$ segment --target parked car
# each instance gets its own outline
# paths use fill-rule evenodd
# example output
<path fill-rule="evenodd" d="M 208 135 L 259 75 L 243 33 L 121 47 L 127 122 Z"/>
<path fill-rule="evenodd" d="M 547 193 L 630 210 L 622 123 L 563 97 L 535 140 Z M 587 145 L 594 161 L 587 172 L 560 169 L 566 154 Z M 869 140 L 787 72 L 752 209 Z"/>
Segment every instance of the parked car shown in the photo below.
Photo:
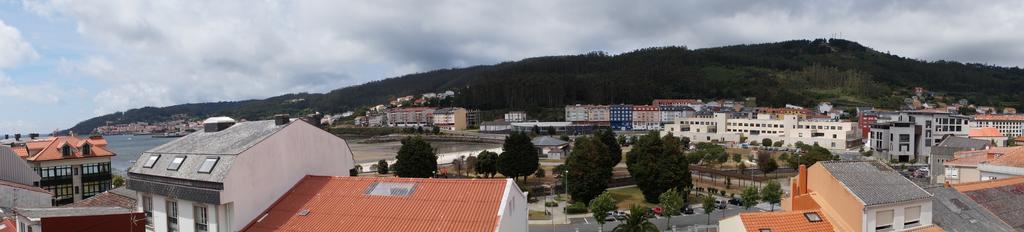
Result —
<path fill-rule="evenodd" d="M 628 219 L 628 213 L 624 211 L 618 210 L 620 211 L 615 211 L 615 219 L 620 220 L 625 220 L 627 217 Z"/>
<path fill-rule="evenodd" d="M 740 206 L 743 204 L 742 199 L 736 198 L 732 198 L 728 200 L 728 203 L 733 205 Z"/>
<path fill-rule="evenodd" d="M 681 210 L 682 213 L 685 214 L 694 214 L 694 212 L 693 208 L 689 205 L 685 205 Z"/>
<path fill-rule="evenodd" d="M 663 214 L 664 213 L 662 208 L 660 207 L 655 207 L 651 209 L 655 215 L 662 216 Z"/>
<path fill-rule="evenodd" d="M 717 200 L 716 201 L 716 205 L 718 209 L 726 209 L 727 206 L 725 201 Z"/>
<path fill-rule="evenodd" d="M 615 221 L 616 219 L 616 212 L 612 211 L 611 212 L 607 212 L 606 217 L 603 219 L 606 221 Z"/>

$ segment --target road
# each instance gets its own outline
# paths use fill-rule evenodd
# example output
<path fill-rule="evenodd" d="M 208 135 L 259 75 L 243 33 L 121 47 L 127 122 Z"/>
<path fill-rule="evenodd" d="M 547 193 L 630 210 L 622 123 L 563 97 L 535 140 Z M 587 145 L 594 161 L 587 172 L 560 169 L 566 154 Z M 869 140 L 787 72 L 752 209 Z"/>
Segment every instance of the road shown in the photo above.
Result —
<path fill-rule="evenodd" d="M 563 232 L 586 231 L 598 231 L 598 225 L 592 217 L 570 219 L 571 224 L 551 225 L 545 225 L 533 224 L 529 227 L 531 232 Z M 671 224 L 676 226 L 677 231 L 690 231 L 695 227 L 702 228 L 694 231 L 702 231 L 708 224 L 708 216 L 704 214 L 701 205 L 692 205 L 696 214 L 688 215 L 675 216 L 671 218 Z M 742 207 L 730 205 L 724 210 L 717 210 L 711 214 L 710 220 L 712 225 L 717 225 L 718 220 L 736 215 L 742 212 L 753 212 L 768 211 L 760 208 L 768 206 L 763 204 L 756 208 L 752 208 L 748 211 L 743 210 Z M 648 219 L 663 231 L 670 231 L 666 225 L 667 218 L 661 217 Z M 608 221 L 604 226 L 604 231 L 611 231 L 615 226 L 621 223 L 617 221 Z"/>

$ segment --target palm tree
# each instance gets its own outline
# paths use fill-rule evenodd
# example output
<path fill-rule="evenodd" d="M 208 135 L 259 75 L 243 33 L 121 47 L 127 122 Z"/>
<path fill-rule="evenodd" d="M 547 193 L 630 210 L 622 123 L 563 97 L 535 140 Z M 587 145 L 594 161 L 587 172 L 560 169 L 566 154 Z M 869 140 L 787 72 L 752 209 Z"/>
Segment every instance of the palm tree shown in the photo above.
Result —
<path fill-rule="evenodd" d="M 641 207 L 637 205 L 633 205 L 630 210 L 630 214 L 624 223 L 617 226 L 611 232 L 658 232 L 659 230 L 656 225 L 646 219 L 645 214 L 645 210 Z"/>

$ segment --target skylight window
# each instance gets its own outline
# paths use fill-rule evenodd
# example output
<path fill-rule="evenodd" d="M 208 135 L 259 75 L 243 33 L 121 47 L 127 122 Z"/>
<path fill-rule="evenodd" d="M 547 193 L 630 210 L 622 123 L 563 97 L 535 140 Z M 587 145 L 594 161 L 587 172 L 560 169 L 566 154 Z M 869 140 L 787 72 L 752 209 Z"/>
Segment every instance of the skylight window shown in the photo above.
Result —
<path fill-rule="evenodd" d="M 804 215 L 810 223 L 811 222 L 818 222 L 822 221 L 821 216 L 814 212 L 807 212 L 809 213 L 804 213 Z"/>
<path fill-rule="evenodd" d="M 184 156 L 178 156 L 180 157 L 175 157 L 169 165 L 167 169 L 170 170 L 175 170 L 175 171 L 179 169 L 185 158 Z"/>
<path fill-rule="evenodd" d="M 415 189 L 415 183 L 408 183 L 386 182 L 375 182 L 369 186 L 365 192 L 366 195 L 375 196 L 387 196 L 402 197 L 406 197 L 412 194 Z"/>
<path fill-rule="evenodd" d="M 160 155 L 150 155 L 148 159 L 144 165 L 144 168 L 152 168 L 156 163 L 160 157 Z"/>
<path fill-rule="evenodd" d="M 198 171 L 200 173 L 211 173 L 214 167 L 218 161 L 220 157 L 207 157 L 203 162 L 200 167 Z"/>

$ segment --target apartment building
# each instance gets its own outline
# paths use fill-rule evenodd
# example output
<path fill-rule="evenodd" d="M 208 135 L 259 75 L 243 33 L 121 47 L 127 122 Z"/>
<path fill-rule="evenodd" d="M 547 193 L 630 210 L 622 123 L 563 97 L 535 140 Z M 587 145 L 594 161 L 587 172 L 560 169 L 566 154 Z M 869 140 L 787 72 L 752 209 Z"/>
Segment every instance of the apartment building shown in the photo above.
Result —
<path fill-rule="evenodd" d="M 904 111 L 882 114 L 878 115 L 878 122 L 871 126 L 869 148 L 875 152 L 878 157 L 888 160 L 895 159 L 901 162 L 915 161 L 919 163 L 931 163 L 930 156 L 932 147 L 938 144 L 947 136 L 967 137 L 970 126 L 970 121 L 968 117 L 943 111 Z"/>
<path fill-rule="evenodd" d="M 661 115 L 661 121 L 662 125 L 674 122 L 675 118 L 685 118 L 694 116 L 696 112 L 694 109 L 688 106 L 662 105 L 658 105 Z"/>
<path fill-rule="evenodd" d="M 407 108 L 399 108 L 391 109 L 386 115 L 386 122 L 389 127 L 419 127 L 431 125 L 433 122 L 433 114 L 436 109 L 431 107 L 409 107 Z"/>
<path fill-rule="evenodd" d="M 1003 135 L 1007 137 L 1012 137 L 1014 138 L 1024 136 L 1024 115 L 1010 114 L 1006 115 L 988 114 L 983 114 L 979 115 L 975 115 L 972 121 L 971 125 L 976 128 L 985 127 L 995 127 Z"/>
<path fill-rule="evenodd" d="M 693 142 L 732 142 L 739 143 L 744 136 L 749 141 L 759 141 L 766 138 L 776 141 L 782 141 L 785 146 L 792 146 L 798 142 L 805 144 L 817 144 L 827 149 L 838 150 L 850 149 L 860 145 L 860 138 L 854 122 L 849 122 L 825 120 L 821 121 L 802 120 L 796 115 L 785 115 L 781 119 L 766 114 L 758 115 L 753 118 L 745 117 L 737 118 L 728 113 L 720 113 L 698 112 L 694 117 L 680 118 L 673 124 L 669 124 L 662 130 L 662 134 L 672 133 L 677 136 L 689 137 Z"/>
<path fill-rule="evenodd" d="M 633 105 L 609 105 L 610 123 L 610 127 L 615 130 L 633 130 Z"/>
<path fill-rule="evenodd" d="M 610 126 L 610 107 L 606 105 L 582 105 L 579 104 L 575 105 L 568 105 L 565 109 L 565 117 L 566 121 L 581 124 L 585 124 L 597 126 Z"/>
<path fill-rule="evenodd" d="M 145 213 L 148 231 L 180 231 L 184 232 L 201 231 L 239 231 L 307 175 L 346 176 L 354 166 L 354 161 L 346 141 L 327 132 L 303 120 L 291 120 L 286 116 L 276 116 L 274 120 L 239 122 L 227 117 L 217 117 L 204 120 L 204 130 L 193 133 L 144 152 L 128 171 L 127 189 L 138 192 L 137 210 Z"/>
<path fill-rule="evenodd" d="M 694 105 L 703 104 L 702 100 L 696 99 L 656 99 L 652 101 L 652 105 L 659 106 L 689 106 Z"/>
<path fill-rule="evenodd" d="M 56 136 L 45 139 L 27 141 L 22 144 L 15 144 L 11 148 L 15 153 L 26 161 L 41 178 L 35 185 L 53 193 L 52 206 L 58 206 L 68 204 L 99 194 L 110 189 L 112 185 L 111 158 L 117 154 L 107 148 L 107 141 L 101 136 L 81 137 L 71 135 L 67 136 Z"/>
<path fill-rule="evenodd" d="M 784 117 L 784 115 L 797 115 L 799 119 L 807 119 L 808 115 L 815 113 L 812 110 L 804 108 L 782 108 L 762 107 L 758 107 L 754 109 L 758 115 L 765 114 L 770 115 L 774 117 Z"/>
<path fill-rule="evenodd" d="M 572 122 L 584 122 L 590 120 L 588 116 L 588 111 L 586 107 L 588 105 L 582 105 L 579 104 L 575 105 L 567 105 L 565 108 L 565 121 Z"/>
<path fill-rule="evenodd" d="M 527 120 L 527 113 L 523 111 L 511 111 L 504 114 L 504 120 L 507 122 L 523 122 Z M 568 118 L 568 113 L 569 111 L 567 109 L 567 116 Z"/>
<path fill-rule="evenodd" d="M 433 112 L 432 120 L 432 124 L 442 130 L 465 130 L 468 126 L 467 114 L 467 110 L 463 108 L 455 107 L 449 108 L 442 108 L 438 109 Z"/>
<path fill-rule="evenodd" d="M 661 130 L 661 123 L 662 117 L 659 107 L 654 105 L 634 105 L 632 112 L 632 130 Z"/>
<path fill-rule="evenodd" d="M 815 164 L 809 168 L 801 165 L 798 176 L 791 179 L 791 194 L 782 201 L 783 212 L 769 213 L 744 213 L 719 221 L 720 231 L 863 231 L 867 232 L 882 231 L 942 231 L 932 220 L 933 195 L 918 186 L 888 166 L 877 161 L 823 161 Z"/>

